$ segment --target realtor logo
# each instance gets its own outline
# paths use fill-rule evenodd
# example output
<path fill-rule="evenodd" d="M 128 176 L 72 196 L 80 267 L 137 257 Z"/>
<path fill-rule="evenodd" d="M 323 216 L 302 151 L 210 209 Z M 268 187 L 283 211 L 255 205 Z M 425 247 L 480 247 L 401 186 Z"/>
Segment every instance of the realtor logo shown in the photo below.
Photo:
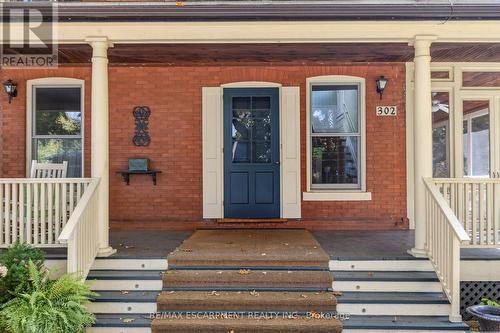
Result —
<path fill-rule="evenodd" d="M 1 35 L 0 54 L 1 58 L 0 67 L 56 67 L 58 62 L 57 43 L 53 43 L 56 38 L 57 5 L 53 4 L 48 4 L 38 8 L 33 7 L 17 3 L 4 3 L 0 4 L 1 30 Z"/>

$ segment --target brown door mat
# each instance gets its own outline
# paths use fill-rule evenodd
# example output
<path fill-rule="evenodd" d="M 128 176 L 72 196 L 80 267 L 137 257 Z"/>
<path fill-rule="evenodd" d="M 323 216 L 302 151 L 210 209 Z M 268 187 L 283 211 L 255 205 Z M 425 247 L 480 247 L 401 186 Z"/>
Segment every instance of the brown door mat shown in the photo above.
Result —
<path fill-rule="evenodd" d="M 278 288 L 282 289 L 305 288 L 320 289 L 324 290 L 332 288 L 332 274 L 328 271 L 298 271 L 276 270 L 251 270 L 247 269 L 233 270 L 188 270 L 169 270 L 163 274 L 163 288 L 188 288 L 192 287 L 221 289 L 229 287 L 236 288 L 254 289 L 263 288 Z"/>
<path fill-rule="evenodd" d="M 336 311 L 336 298 L 332 292 L 279 292 L 231 291 L 186 291 L 174 292 L 164 291 L 157 297 L 158 311 L 191 311 L 195 308 L 199 311 L 267 311 L 300 312 L 302 313 L 310 311 L 321 312 L 331 312 Z"/>
<path fill-rule="evenodd" d="M 183 319 L 176 318 L 154 319 L 152 323 L 152 333 L 237 333 L 342 333 L 342 324 L 338 319 L 332 318 L 284 318 L 280 317 L 271 319 L 265 318 L 229 318 L 209 319 L 207 313 L 207 318 L 200 318 L 193 316 L 182 318 Z"/>
<path fill-rule="evenodd" d="M 218 224 L 219 223 L 284 223 L 288 222 L 288 219 L 282 218 L 262 219 L 244 219 L 228 218 L 224 218 L 222 219 L 217 219 Z"/>
<path fill-rule="evenodd" d="M 235 267 L 239 268 L 252 267 L 311 267 L 328 270 L 329 257 L 309 231 L 298 229 L 245 229 L 213 230 L 198 230 L 168 256 L 169 267 L 175 267 L 179 268 L 184 266 Z"/>

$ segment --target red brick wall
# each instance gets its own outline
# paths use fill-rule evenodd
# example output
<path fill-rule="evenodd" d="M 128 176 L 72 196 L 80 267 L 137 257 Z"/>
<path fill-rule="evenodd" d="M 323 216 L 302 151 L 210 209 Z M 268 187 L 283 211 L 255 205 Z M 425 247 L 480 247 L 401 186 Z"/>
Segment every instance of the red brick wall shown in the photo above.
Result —
<path fill-rule="evenodd" d="M 4 69 L 0 70 L 0 82 L 3 82 L 10 78 L 18 83 L 18 96 L 12 100 L 12 104 L 8 104 L 8 99 L 2 88 L 0 95 L 0 125 L 0 177 L 26 177 L 26 90 L 27 80 L 50 77 L 59 77 L 76 78 L 85 80 L 84 123 L 84 133 L 85 175 L 90 175 L 90 102 L 91 80 L 91 69 L 88 67 L 61 67 L 56 69 Z"/>
<path fill-rule="evenodd" d="M 372 192 L 373 201 L 359 202 L 303 202 L 302 214 L 304 226 L 343 228 L 380 228 L 407 227 L 395 223 L 406 217 L 405 121 L 404 96 L 405 73 L 404 64 L 374 64 L 370 65 L 314 66 L 257 66 L 151 67 L 111 67 L 109 72 L 110 106 L 110 211 L 115 226 L 132 225 L 131 221 L 157 221 L 160 227 L 168 222 L 179 221 L 174 225 L 195 225 L 188 222 L 200 221 L 202 216 L 201 90 L 202 86 L 213 86 L 236 81 L 264 81 L 280 83 L 285 86 L 301 86 L 301 140 L 302 190 L 306 190 L 305 122 L 306 77 L 322 75 L 352 75 L 366 78 L 367 141 L 367 189 Z M 86 82 L 86 116 L 89 117 L 90 77 L 90 68 L 62 68 L 54 71 L 33 71 L 19 70 L 2 72 L 2 81 L 9 76 L 21 83 L 19 96 L 11 106 L 7 106 L 3 121 L 2 177 L 19 176 L 24 173 L 25 129 L 25 79 L 53 75 L 85 78 Z M 150 177 L 131 177 L 131 186 L 126 186 L 116 171 L 127 167 L 127 160 L 131 157 L 149 157 L 154 167 L 162 170 L 157 186 L 152 186 Z M 151 144 L 147 147 L 135 147 L 131 142 L 134 132 L 133 106 L 146 105 L 152 109 L 150 124 Z M 379 103 L 398 106 L 398 117 L 376 117 L 374 109 Z M 375 80 L 380 75 L 384 75 L 391 80 L 381 102 L 375 90 Z M 89 128 L 87 124 L 85 137 L 89 138 Z M 1 105 L 6 106 L 4 93 Z M 140 226 L 141 222 L 133 224 Z"/>

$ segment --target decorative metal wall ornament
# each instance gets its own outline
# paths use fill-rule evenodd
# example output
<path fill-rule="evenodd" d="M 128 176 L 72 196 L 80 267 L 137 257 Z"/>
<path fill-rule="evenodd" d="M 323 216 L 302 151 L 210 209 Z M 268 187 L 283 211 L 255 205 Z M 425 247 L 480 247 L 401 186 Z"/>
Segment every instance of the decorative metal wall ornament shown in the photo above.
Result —
<path fill-rule="evenodd" d="M 151 113 L 149 107 L 145 106 L 136 106 L 133 111 L 133 115 L 135 119 L 135 134 L 132 141 L 137 146 L 148 146 L 151 140 L 150 138 L 148 126 L 148 120 Z"/>

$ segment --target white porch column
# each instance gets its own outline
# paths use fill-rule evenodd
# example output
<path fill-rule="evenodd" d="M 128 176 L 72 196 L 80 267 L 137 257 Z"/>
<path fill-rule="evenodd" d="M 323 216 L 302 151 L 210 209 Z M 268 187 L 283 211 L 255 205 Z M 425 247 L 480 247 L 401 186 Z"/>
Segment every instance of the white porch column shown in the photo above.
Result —
<path fill-rule="evenodd" d="M 100 184 L 98 188 L 99 194 L 98 212 L 99 226 L 99 251 L 98 255 L 103 256 L 110 255 L 117 251 L 109 247 L 109 126 L 108 103 L 108 66 L 107 49 L 112 45 L 106 37 L 93 37 L 86 40 L 92 47 L 92 82 L 91 105 L 91 177 L 101 177 Z"/>
<path fill-rule="evenodd" d="M 408 252 L 417 257 L 426 257 L 425 246 L 426 227 L 425 222 L 425 186 L 422 178 L 432 177 L 432 104 L 431 89 L 430 48 L 432 41 L 437 38 L 434 36 L 416 36 L 413 42 L 415 51 L 414 66 L 414 175 L 414 204 L 415 246 Z"/>

